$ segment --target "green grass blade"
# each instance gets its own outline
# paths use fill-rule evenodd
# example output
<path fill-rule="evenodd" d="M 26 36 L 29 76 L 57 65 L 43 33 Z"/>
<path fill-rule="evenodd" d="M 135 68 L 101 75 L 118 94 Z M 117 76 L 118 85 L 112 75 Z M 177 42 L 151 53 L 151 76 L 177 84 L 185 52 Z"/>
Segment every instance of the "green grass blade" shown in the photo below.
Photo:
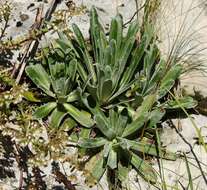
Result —
<path fill-rule="evenodd" d="M 186 165 L 187 171 L 189 182 L 189 184 L 190 190 L 194 190 L 193 185 L 193 181 L 190 169 L 189 163 L 187 159 L 186 155 L 184 152 L 184 157 Z"/>

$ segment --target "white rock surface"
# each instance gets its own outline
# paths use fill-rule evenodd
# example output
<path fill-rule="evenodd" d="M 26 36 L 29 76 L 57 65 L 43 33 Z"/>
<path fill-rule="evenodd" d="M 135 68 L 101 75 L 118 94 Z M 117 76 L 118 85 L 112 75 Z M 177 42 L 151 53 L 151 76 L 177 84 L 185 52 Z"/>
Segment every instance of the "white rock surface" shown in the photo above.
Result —
<path fill-rule="evenodd" d="M 178 51 L 173 53 L 174 55 L 178 53 L 181 57 L 184 54 L 183 58 L 187 64 L 193 63 L 194 66 L 201 64 L 203 65 L 202 70 L 207 72 L 207 15 L 206 0 L 167 0 L 163 2 L 158 21 L 158 26 L 160 26 L 161 48 L 163 52 L 167 57 L 175 44 Z M 188 93 L 192 94 L 194 93 L 194 89 L 201 92 L 202 95 L 207 96 L 207 73 L 200 71 L 195 71 L 190 73 L 184 74 L 181 81 L 181 85 L 187 89 Z"/>

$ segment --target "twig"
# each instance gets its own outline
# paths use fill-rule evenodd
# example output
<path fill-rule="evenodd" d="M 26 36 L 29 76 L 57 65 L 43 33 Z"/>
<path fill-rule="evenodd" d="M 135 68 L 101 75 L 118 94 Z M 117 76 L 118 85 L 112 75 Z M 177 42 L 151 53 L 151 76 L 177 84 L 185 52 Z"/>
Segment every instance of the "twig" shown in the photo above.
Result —
<path fill-rule="evenodd" d="M 201 165 L 194 151 L 192 146 L 185 138 L 178 130 L 175 125 L 171 122 L 172 126 L 175 130 L 176 132 L 181 138 L 189 147 L 195 159 L 196 163 L 197 163 L 202 176 L 207 186 L 207 179 L 204 173 Z"/>
<path fill-rule="evenodd" d="M 32 40 L 28 41 L 25 47 L 25 52 L 21 60 L 20 65 L 21 65 L 20 68 L 18 75 L 16 79 L 16 81 L 17 85 L 20 81 L 22 75 L 24 71 L 27 61 L 28 58 L 35 54 L 39 41 L 38 43 L 38 39 L 34 41 Z M 39 8 L 38 7 L 35 21 L 35 23 L 32 27 L 30 31 L 31 33 L 32 31 L 32 30 L 36 29 L 40 29 L 42 22 L 42 16 L 43 10 L 43 6 Z"/>
<path fill-rule="evenodd" d="M 0 36 L 0 41 L 4 36 L 4 34 L 6 30 L 8 25 L 9 19 L 5 20 L 5 23 Z"/>
<path fill-rule="evenodd" d="M 35 187 L 39 190 L 43 190 L 47 189 L 47 187 L 45 181 L 43 181 L 41 173 L 41 171 L 38 167 L 34 167 L 32 170 L 33 175 L 34 173 L 35 183 Z"/>
<path fill-rule="evenodd" d="M 138 0 L 135 0 L 136 9 L 137 21 L 139 20 L 139 10 L 138 12 L 139 8 Z"/>
<path fill-rule="evenodd" d="M 21 61 L 21 66 L 20 70 L 16 79 L 16 80 L 17 85 L 20 81 L 23 73 L 26 66 L 27 60 L 34 57 L 36 52 L 39 45 L 39 40 L 41 39 L 42 35 L 43 34 L 41 34 L 38 39 L 32 40 L 29 42 L 28 42 L 27 46 L 26 50 L 27 49 Z M 36 18 L 35 23 L 32 27 L 31 31 L 35 29 L 41 30 L 43 27 L 42 21 L 50 21 L 51 17 L 57 6 L 61 1 L 62 0 L 53 0 L 50 7 L 47 11 L 45 15 L 44 19 L 42 19 L 43 7 L 43 5 L 40 9 L 39 7 Z"/>
<path fill-rule="evenodd" d="M 124 27 L 126 27 L 126 25 L 127 25 L 132 22 L 132 21 L 134 18 L 138 13 L 140 11 L 144 8 L 145 8 L 146 2 L 140 7 L 140 8 L 136 10 L 136 11 L 128 21 L 123 24 Z"/>
<path fill-rule="evenodd" d="M 20 173 L 19 184 L 19 188 L 17 189 L 22 190 L 23 182 L 23 171 L 24 170 L 20 169 Z"/>
<path fill-rule="evenodd" d="M 50 7 L 47 11 L 45 15 L 45 21 L 49 21 L 51 18 L 53 13 L 57 7 L 58 4 L 61 3 L 62 0 L 53 0 L 51 3 Z"/>

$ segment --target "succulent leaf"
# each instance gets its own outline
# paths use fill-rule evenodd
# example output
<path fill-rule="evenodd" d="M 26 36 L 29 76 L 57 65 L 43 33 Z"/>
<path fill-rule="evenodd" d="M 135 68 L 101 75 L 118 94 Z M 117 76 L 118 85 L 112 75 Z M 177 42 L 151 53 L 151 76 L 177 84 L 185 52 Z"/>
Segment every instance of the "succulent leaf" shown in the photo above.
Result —
<path fill-rule="evenodd" d="M 37 65 L 33 65 L 27 66 L 25 70 L 30 79 L 35 83 L 37 87 L 41 89 L 48 95 L 53 97 L 55 96 L 50 90 L 51 80 L 49 76 L 45 70 L 42 65 L 38 64 Z"/>
<path fill-rule="evenodd" d="M 33 115 L 34 118 L 36 119 L 40 119 L 44 118 L 49 115 L 52 110 L 55 109 L 56 105 L 57 107 L 57 103 L 55 102 L 51 102 L 47 103 L 36 109 L 36 110 Z"/>
<path fill-rule="evenodd" d="M 152 166 L 151 166 L 138 156 L 134 153 L 130 153 L 132 154 L 131 162 L 132 164 L 143 177 L 148 181 L 155 184 L 157 181 L 157 177 L 156 172 L 153 168 Z"/>

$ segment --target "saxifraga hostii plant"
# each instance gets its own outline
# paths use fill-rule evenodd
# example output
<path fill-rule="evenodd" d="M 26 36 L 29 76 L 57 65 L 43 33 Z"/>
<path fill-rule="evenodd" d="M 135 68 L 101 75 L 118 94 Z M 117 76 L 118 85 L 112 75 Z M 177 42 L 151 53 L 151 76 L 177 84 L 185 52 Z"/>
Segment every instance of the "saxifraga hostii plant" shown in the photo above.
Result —
<path fill-rule="evenodd" d="M 132 167 L 149 182 L 156 183 L 157 179 L 156 173 L 152 166 L 145 161 L 145 156 L 149 155 L 172 160 L 176 160 L 176 155 L 167 151 L 162 147 L 156 147 L 155 131 L 165 115 L 167 109 L 178 109 L 181 104 L 184 109 L 192 108 L 196 106 L 196 102 L 190 97 L 176 97 L 176 101 L 172 98 L 173 88 L 175 84 L 182 72 L 182 66 L 174 62 L 167 62 L 162 58 L 158 48 L 155 33 L 151 24 L 147 22 L 140 28 L 137 21 L 131 23 L 125 36 L 123 28 L 123 21 L 121 15 L 116 16 L 112 21 L 110 27 L 109 36 L 107 36 L 98 20 L 98 16 L 95 8 L 92 8 L 90 16 L 90 41 L 86 41 L 83 36 L 77 25 L 73 25 L 74 36 L 68 37 L 62 33 L 58 33 L 60 38 L 55 41 L 56 51 L 64 60 L 60 62 L 55 58 L 51 58 L 50 53 L 47 58 L 47 64 L 37 64 L 26 67 L 26 73 L 31 79 L 49 98 L 43 99 L 42 103 L 47 102 L 35 111 L 34 116 L 39 119 L 46 117 L 53 110 L 51 117 L 51 125 L 59 126 L 66 113 L 83 126 L 89 127 L 82 136 L 81 134 L 77 144 L 81 151 L 85 148 L 84 155 L 97 153 L 101 158 L 89 172 L 98 182 L 106 170 L 116 172 L 120 182 Z M 75 106 L 79 107 L 81 106 L 90 111 L 93 117 L 93 122 L 87 114 L 86 115 L 79 111 Z M 179 101 L 180 105 L 178 106 L 177 101 Z M 85 129 L 81 127 L 81 131 Z"/>
<path fill-rule="evenodd" d="M 38 102 L 45 103 L 37 109 L 33 115 L 35 119 L 42 119 L 50 115 L 50 125 L 53 127 L 59 127 L 65 117 L 68 115 L 71 117 L 64 121 L 71 125 L 71 129 L 74 125 L 73 119 L 85 127 L 91 127 L 94 123 L 92 119 L 90 118 L 90 114 L 83 110 L 80 111 L 76 106 L 78 104 L 75 104 L 78 99 L 77 91 L 76 87 L 77 87 L 76 79 L 77 61 L 74 59 L 68 59 L 67 56 L 64 60 L 60 58 L 58 53 L 58 49 L 55 49 L 53 54 L 46 54 L 45 52 L 44 59 L 44 64 L 37 64 L 31 65 L 26 67 L 26 72 L 29 77 L 37 87 L 43 91 L 44 95 L 41 99 L 37 99 L 31 98 L 30 99 Z M 43 67 L 45 65 L 46 69 Z"/>
<path fill-rule="evenodd" d="M 155 183 L 157 178 L 156 173 L 150 165 L 146 163 L 140 153 L 146 155 L 152 155 L 172 160 L 176 159 L 176 155 L 168 152 L 162 148 L 157 151 L 155 144 L 151 143 L 142 140 L 147 132 L 149 134 L 152 129 L 152 136 L 154 136 L 156 125 L 160 123 L 164 115 L 166 109 L 175 109 L 179 108 L 176 101 L 168 98 L 169 94 L 168 92 L 172 89 L 182 72 L 182 66 L 175 63 L 168 63 L 161 58 L 159 50 L 156 44 L 153 27 L 147 22 L 142 29 L 144 31 L 140 31 L 137 21 L 131 24 L 125 36 L 123 34 L 123 24 L 122 17 L 119 15 L 112 20 L 108 38 L 98 20 L 97 12 L 93 8 L 91 12 L 90 35 L 91 50 L 89 49 L 78 27 L 74 24 L 73 27 L 75 37 L 72 41 L 68 42 L 69 50 L 73 51 L 79 61 L 78 71 L 83 83 L 81 90 L 81 97 L 83 102 L 94 116 L 95 126 L 98 130 L 95 137 L 84 138 L 80 139 L 78 145 L 83 148 L 90 149 L 97 149 L 101 151 L 101 162 L 99 160 L 91 172 L 94 177 L 99 181 L 104 172 L 107 168 L 118 171 L 118 176 L 123 176 L 119 171 L 119 167 L 123 169 L 120 162 L 122 158 L 127 157 L 131 165 L 148 181 Z M 192 108 L 196 106 L 196 102 L 190 97 L 182 97 L 178 99 L 181 105 L 186 108 Z M 113 110 L 117 105 L 119 110 L 126 110 L 132 115 L 130 119 L 120 113 Z M 141 37 L 139 41 L 135 40 L 139 31 Z"/>

